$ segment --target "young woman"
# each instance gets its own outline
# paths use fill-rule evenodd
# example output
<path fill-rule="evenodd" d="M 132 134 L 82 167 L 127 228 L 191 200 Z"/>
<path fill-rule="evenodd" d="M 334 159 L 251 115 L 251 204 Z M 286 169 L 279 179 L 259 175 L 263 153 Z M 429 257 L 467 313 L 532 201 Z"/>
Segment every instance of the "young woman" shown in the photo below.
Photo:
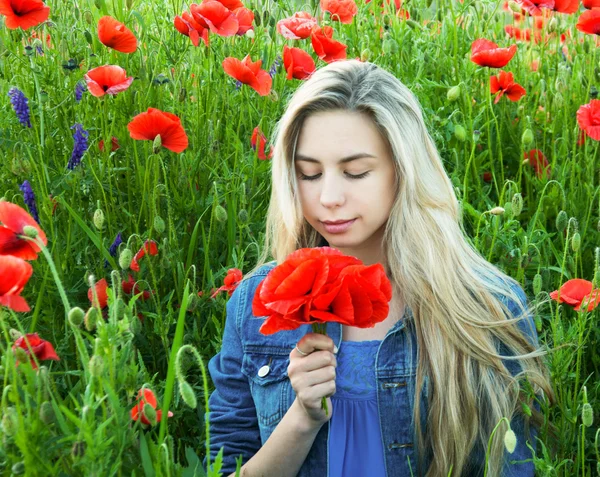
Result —
<path fill-rule="evenodd" d="M 412 93 L 394 76 L 371 63 L 350 60 L 334 62 L 317 71 L 296 90 L 276 128 L 272 169 L 272 189 L 264 251 L 255 269 L 247 275 L 230 298 L 221 351 L 207 365 L 216 388 L 209 400 L 211 462 L 222 446 L 225 476 L 235 471 L 236 459 L 241 455 L 243 476 L 370 476 L 482 476 L 487 462 L 489 476 L 534 476 L 531 446 L 535 448 L 536 427 L 543 421 L 533 394 L 554 400 L 526 296 L 518 283 L 481 257 L 465 237 L 456 196 L 422 117 L 421 107 Z M 330 246 L 367 264 L 382 263 L 394 289 L 388 317 L 371 329 L 360 329 L 329 322 L 326 336 L 313 333 L 310 325 L 265 336 L 258 331 L 265 317 L 253 317 L 251 305 L 256 288 L 274 266 L 298 248 Z M 504 420 L 493 435 L 486 462 L 487 447 L 494 428 L 505 416 L 517 440 L 514 452 L 508 453 L 503 439 L 509 429 Z M 321 408 L 321 397 L 327 396 L 328 414 Z M 529 406 L 532 416 L 523 412 L 523 402 Z"/>

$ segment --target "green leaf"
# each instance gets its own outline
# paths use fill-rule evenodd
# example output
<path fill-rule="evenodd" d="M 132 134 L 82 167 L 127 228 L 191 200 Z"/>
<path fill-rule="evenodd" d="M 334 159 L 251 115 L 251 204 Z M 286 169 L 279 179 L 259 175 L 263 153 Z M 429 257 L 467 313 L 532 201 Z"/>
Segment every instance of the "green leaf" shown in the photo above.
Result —
<path fill-rule="evenodd" d="M 146 477 L 154 477 L 155 475 L 153 468 L 152 461 L 146 440 L 145 435 L 142 430 L 139 435 L 140 435 L 140 452 L 144 473 Z"/>
<path fill-rule="evenodd" d="M 185 455 L 188 462 L 188 467 L 183 470 L 182 477 L 206 477 L 206 473 L 205 473 L 200 460 L 192 448 L 186 445 L 185 451 Z"/>

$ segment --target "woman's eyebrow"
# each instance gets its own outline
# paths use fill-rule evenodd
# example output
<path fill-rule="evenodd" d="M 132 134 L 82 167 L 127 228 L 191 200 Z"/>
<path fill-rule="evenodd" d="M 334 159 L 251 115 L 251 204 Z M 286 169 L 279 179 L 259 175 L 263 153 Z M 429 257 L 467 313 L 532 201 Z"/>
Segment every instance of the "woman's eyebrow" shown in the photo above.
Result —
<path fill-rule="evenodd" d="M 376 156 L 366 153 L 360 152 L 362 153 L 357 153 L 339 160 L 338 163 L 347 163 L 358 159 L 365 158 L 376 158 Z M 296 154 L 295 161 L 301 161 L 315 163 L 321 163 L 318 160 L 301 154 Z"/>

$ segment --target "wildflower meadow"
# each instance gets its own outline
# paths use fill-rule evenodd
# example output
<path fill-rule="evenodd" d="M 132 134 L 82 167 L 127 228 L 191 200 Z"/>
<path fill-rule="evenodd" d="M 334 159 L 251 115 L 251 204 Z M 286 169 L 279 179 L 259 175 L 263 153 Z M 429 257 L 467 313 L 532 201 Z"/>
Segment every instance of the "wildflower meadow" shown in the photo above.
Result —
<path fill-rule="evenodd" d="M 484 257 L 520 282 L 535 308 L 535 322 L 551 373 L 556 403 L 539 402 L 545 419 L 531 456 L 539 476 L 600 476 L 600 430 L 597 416 L 600 393 L 600 179 L 600 98 L 600 0 L 306 0 L 206 0 L 196 5 L 177 0 L 0 0 L 0 379 L 1 383 L 0 468 L 1 475 L 62 476 L 218 476 L 219 458 L 208 470 L 202 466 L 211 434 L 205 420 L 208 393 L 213 390 L 205 363 L 219 351 L 229 296 L 257 258 L 262 244 L 270 187 L 271 133 L 290 95 L 316 68 L 346 58 L 372 62 L 393 73 L 417 95 L 458 197 L 467 236 Z"/>

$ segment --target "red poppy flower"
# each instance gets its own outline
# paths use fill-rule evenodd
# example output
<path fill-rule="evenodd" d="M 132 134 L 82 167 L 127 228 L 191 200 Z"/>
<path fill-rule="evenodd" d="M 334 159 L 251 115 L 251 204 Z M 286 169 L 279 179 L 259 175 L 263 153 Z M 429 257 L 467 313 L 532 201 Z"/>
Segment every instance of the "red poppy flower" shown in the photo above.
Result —
<path fill-rule="evenodd" d="M 600 8 L 600 0 L 583 0 L 583 4 L 584 8 L 589 9 L 596 8 Z"/>
<path fill-rule="evenodd" d="M 525 29 L 521 30 L 521 29 L 515 26 L 511 25 L 506 25 L 504 28 L 508 36 L 518 41 L 524 40 L 529 41 L 531 36 L 531 33 L 529 29 Z"/>
<path fill-rule="evenodd" d="M 579 0 L 554 0 L 554 7 L 551 9 L 557 12 L 567 14 L 571 14 L 577 12 L 579 5 Z"/>
<path fill-rule="evenodd" d="M 176 16 L 174 20 L 174 25 L 177 30 L 190 38 L 194 46 L 198 47 L 200 39 L 201 37 L 207 47 L 209 46 L 209 29 L 204 27 L 197 22 L 189 12 L 183 12 L 181 16 Z"/>
<path fill-rule="evenodd" d="M 199 4 L 191 4 L 190 10 L 194 19 L 204 28 L 208 28 L 214 33 L 223 37 L 227 37 L 235 35 L 239 28 L 239 21 L 235 14 L 217 0 L 209 0 Z"/>
<path fill-rule="evenodd" d="M 240 8 L 244 7 L 243 3 L 239 0 L 216 0 L 220 3 L 226 8 L 231 11 L 233 12 L 239 8 Z M 208 0 L 202 0 L 205 2 Z"/>
<path fill-rule="evenodd" d="M 108 288 L 107 279 L 103 278 L 96 282 L 94 287 L 97 298 L 97 303 L 94 302 L 93 290 L 91 286 L 88 290 L 88 298 L 92 306 L 97 306 L 102 309 L 107 306 L 108 298 L 107 290 Z"/>
<path fill-rule="evenodd" d="M 37 230 L 38 237 L 44 245 L 47 245 L 47 239 L 45 234 L 31 215 L 18 205 L 5 201 L 0 201 L 0 256 L 5 255 L 11 255 L 26 260 L 35 260 L 41 249 L 35 242 L 21 238 L 24 234 L 23 230 L 25 226 L 31 226 Z"/>
<path fill-rule="evenodd" d="M 120 146 L 118 142 L 118 139 L 114 136 L 112 136 L 111 141 L 111 151 L 115 151 L 120 148 Z M 98 144 L 98 146 L 101 152 L 105 151 L 104 150 L 104 141 L 105 140 L 101 139 Z"/>
<path fill-rule="evenodd" d="M 600 35 L 600 8 L 594 8 L 585 11 L 581 14 L 576 25 L 577 29 L 585 33 L 590 34 Z"/>
<path fill-rule="evenodd" d="M 555 0 L 517 0 L 520 6 L 532 16 L 539 16 L 543 14 L 541 8 L 553 9 L 554 7 Z"/>
<path fill-rule="evenodd" d="M 291 17 L 278 21 L 276 26 L 277 30 L 284 38 L 293 40 L 296 39 L 305 39 L 311 36 L 312 29 L 317 26 L 317 19 L 315 18 L 309 13 L 303 11 L 297 12 Z"/>
<path fill-rule="evenodd" d="M 153 240 L 146 240 L 143 245 L 135 255 L 132 260 L 130 267 L 133 271 L 139 272 L 140 269 L 139 262 L 148 252 L 152 257 L 158 254 L 158 248 L 157 243 Z"/>
<path fill-rule="evenodd" d="M 149 404 L 155 410 L 157 406 L 157 400 L 155 395 L 152 390 L 147 388 L 139 389 L 138 396 L 138 404 L 131 409 L 130 414 L 132 420 L 136 421 L 140 419 L 143 424 L 150 425 L 151 423 L 146 417 L 143 412 L 144 405 Z M 160 422 L 162 418 L 162 410 L 156 410 L 156 421 Z M 168 411 L 168 417 L 172 417 L 173 413 L 170 411 Z"/>
<path fill-rule="evenodd" d="M 27 354 L 31 356 L 31 352 L 32 350 L 34 356 L 36 357 L 38 361 L 49 360 L 60 360 L 51 343 L 40 338 L 37 333 L 33 333 L 22 336 L 16 340 L 11 349 L 22 348 Z M 31 364 L 34 370 L 38 368 L 32 356 L 31 359 Z M 32 347 L 30 351 L 29 347 Z"/>
<path fill-rule="evenodd" d="M 316 69 L 315 63 L 310 54 L 299 48 L 293 47 L 291 48 L 284 44 L 283 55 L 283 60 L 287 75 L 287 79 L 290 80 L 294 78 L 302 80 L 307 79 Z"/>
<path fill-rule="evenodd" d="M 137 40 L 133 33 L 122 23 L 109 16 L 103 16 L 98 23 L 98 36 L 100 41 L 106 46 L 123 53 L 134 53 L 137 49 Z"/>
<path fill-rule="evenodd" d="M 268 156 L 265 155 L 265 147 L 267 142 L 267 138 L 265 136 L 260 130 L 258 126 L 254 128 L 253 133 L 251 139 L 251 145 L 254 150 L 256 150 L 257 144 L 258 139 L 258 158 L 261 160 L 266 160 L 272 158 L 273 154 L 273 150 L 271 148 Z"/>
<path fill-rule="evenodd" d="M 508 48 L 499 48 L 497 44 L 487 39 L 478 39 L 472 43 L 471 50 L 471 61 L 481 66 L 487 67 L 500 68 L 504 67 L 513 57 L 517 50 L 517 45 L 512 45 Z"/>
<path fill-rule="evenodd" d="M 259 331 L 264 334 L 270 334 L 282 330 L 291 330 L 308 323 L 324 323 L 333 321 L 360 327 L 371 327 L 387 317 L 392 293 L 392 288 L 381 264 L 365 266 L 355 257 L 347 256 L 336 250 L 329 247 L 299 249 L 288 256 L 282 264 L 274 268 L 258 286 L 253 299 L 252 311 L 255 316 L 268 316 Z"/>
<path fill-rule="evenodd" d="M 0 0 L 0 15 L 6 16 L 5 24 L 8 29 L 14 29 L 21 28 L 25 30 L 38 25 L 44 22 L 48 19 L 50 11 L 50 7 L 46 6 L 41 0 Z"/>
<path fill-rule="evenodd" d="M 548 161 L 543 152 L 537 149 L 533 149 L 528 152 L 524 152 L 524 157 L 528 162 L 531 167 L 535 170 L 537 177 L 541 179 L 545 176 L 549 179 L 551 173 Z"/>
<path fill-rule="evenodd" d="M 560 289 L 560 299 L 559 296 L 559 290 L 555 290 L 549 294 L 552 299 L 557 301 L 560 303 L 566 303 L 574 308 L 575 311 L 583 311 L 581 307 L 587 305 L 587 311 L 591 311 L 595 309 L 600 302 L 600 289 L 593 289 L 593 284 L 589 281 L 581 279 L 571 279 L 564 283 Z"/>
<path fill-rule="evenodd" d="M 493 177 L 491 172 L 487 171 L 485 172 L 484 172 L 482 177 L 483 179 L 486 183 L 490 183 L 492 181 Z"/>
<path fill-rule="evenodd" d="M 233 12 L 237 18 L 239 26 L 236 35 L 242 35 L 252 28 L 252 24 L 254 20 L 254 15 L 253 11 L 245 7 L 241 7 L 233 10 Z"/>
<path fill-rule="evenodd" d="M 347 45 L 332 39 L 333 33 L 334 32 L 333 28 L 329 26 L 322 27 L 324 28 L 316 27 L 314 28 L 311 35 L 311 40 L 313 48 L 319 58 L 328 63 L 338 60 L 344 59 L 347 57 L 346 52 Z"/>
<path fill-rule="evenodd" d="M 141 299 L 145 301 L 145 300 L 149 299 L 152 293 L 146 290 L 140 290 L 139 287 L 133 277 L 128 273 L 128 281 L 122 280 L 122 289 L 125 294 L 130 295 L 136 295 L 142 292 Z"/>
<path fill-rule="evenodd" d="M 355 15 L 357 14 L 358 8 L 354 0 L 320 0 L 320 6 L 322 11 L 330 12 L 332 22 L 333 21 L 338 21 L 345 24 L 351 24 Z"/>
<path fill-rule="evenodd" d="M 270 93 L 272 85 L 272 79 L 268 72 L 260 69 L 263 60 L 252 61 L 249 55 L 246 55 L 243 60 L 232 57 L 225 58 L 222 63 L 223 68 L 226 73 L 242 83 L 248 85 L 258 92 L 260 96 L 265 96 Z"/>
<path fill-rule="evenodd" d="M 494 104 L 498 103 L 501 97 L 505 95 L 512 101 L 518 101 L 522 96 L 526 94 L 526 90 L 520 85 L 514 82 L 513 74 L 510 72 L 500 71 L 499 76 L 492 76 L 490 79 L 490 90 L 492 94 L 499 93 L 496 97 Z"/>
<path fill-rule="evenodd" d="M 592 99 L 590 103 L 580 106 L 577 112 L 577 119 L 579 127 L 591 138 L 597 141 L 600 141 L 600 100 Z"/>
<path fill-rule="evenodd" d="M 115 95 L 120 92 L 124 91 L 129 88 L 134 78 L 132 77 L 127 78 L 125 70 L 119 66 L 113 65 L 107 65 L 98 67 L 88 71 L 84 76 L 89 92 L 96 97 L 100 97 L 106 94 Z"/>
<path fill-rule="evenodd" d="M 228 270 L 226 277 L 224 279 L 224 285 L 215 290 L 211 295 L 211 298 L 215 298 L 221 291 L 227 291 L 230 297 L 241 281 L 243 277 L 241 270 L 234 268 Z"/>
<path fill-rule="evenodd" d="M 39 39 L 43 42 L 43 36 L 44 35 L 38 34 L 35 30 L 31 32 L 30 36 L 30 40 Z M 52 48 L 51 40 L 51 36 L 48 32 L 46 35 L 46 44 L 47 48 Z M 0 0 L 0 2 L 1 4 L 1 0 Z"/>
<path fill-rule="evenodd" d="M 394 0 L 394 2 L 396 10 L 400 10 L 401 8 L 401 0 Z M 390 0 L 385 0 L 385 2 L 388 6 L 391 2 Z M 364 3 L 366 4 L 371 2 L 371 0 L 366 0 Z"/>
<path fill-rule="evenodd" d="M 0 305 L 7 307 L 17 312 L 26 312 L 31 310 L 24 298 L 20 296 L 21 292 L 31 276 L 33 269 L 31 265 L 23 259 L 10 255 L 0 255 Z"/>
<path fill-rule="evenodd" d="M 148 140 L 153 141 L 159 134 L 161 137 L 161 142 L 162 146 L 174 152 L 179 153 L 186 149 L 188 145 L 188 138 L 179 118 L 173 114 L 149 107 L 147 111 L 139 114 L 133 118 L 127 127 L 132 138 L 138 140 Z"/>

